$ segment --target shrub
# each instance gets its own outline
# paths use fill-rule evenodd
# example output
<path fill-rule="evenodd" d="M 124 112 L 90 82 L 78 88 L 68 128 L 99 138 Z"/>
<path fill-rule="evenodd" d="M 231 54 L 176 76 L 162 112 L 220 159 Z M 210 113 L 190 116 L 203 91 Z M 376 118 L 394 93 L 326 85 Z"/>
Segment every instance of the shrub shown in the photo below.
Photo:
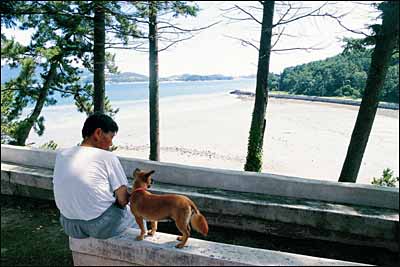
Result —
<path fill-rule="evenodd" d="M 50 142 L 45 143 L 40 146 L 41 149 L 54 150 L 56 150 L 58 145 L 52 140 L 48 141 Z"/>
<path fill-rule="evenodd" d="M 383 170 L 383 172 L 382 177 L 378 178 L 374 177 L 372 182 L 370 183 L 372 184 L 382 186 L 392 187 L 396 187 L 396 181 L 398 184 L 399 180 L 399 177 L 394 177 L 393 175 L 393 171 L 389 168 L 387 168 Z"/>

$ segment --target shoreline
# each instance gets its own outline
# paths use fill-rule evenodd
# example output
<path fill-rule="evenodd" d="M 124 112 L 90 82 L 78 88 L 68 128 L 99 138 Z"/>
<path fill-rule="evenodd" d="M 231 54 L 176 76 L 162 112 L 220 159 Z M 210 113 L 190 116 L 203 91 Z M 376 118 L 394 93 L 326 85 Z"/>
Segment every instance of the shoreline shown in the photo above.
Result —
<path fill-rule="evenodd" d="M 290 100 L 295 100 L 307 102 L 312 102 L 316 104 L 320 103 L 329 104 L 335 104 L 344 108 L 347 108 L 344 106 L 351 106 L 360 107 L 361 99 L 357 100 L 345 99 L 339 99 L 324 97 L 309 96 L 299 95 L 292 95 L 276 94 L 270 92 L 268 97 L 272 98 Z M 254 93 L 247 91 L 243 91 L 239 90 L 231 91 L 227 90 L 226 92 L 213 93 L 180 95 L 160 97 L 159 99 L 160 101 L 167 100 L 172 100 L 176 99 L 189 98 L 203 96 L 214 96 L 227 95 L 225 94 L 236 96 L 236 98 L 240 99 L 244 101 L 253 101 L 254 97 Z M 136 99 L 134 100 L 121 100 L 113 101 L 112 104 L 114 108 L 118 105 L 122 105 L 139 103 L 141 104 L 150 102 L 148 99 Z M 399 104 L 393 103 L 384 102 L 380 102 L 378 107 L 378 111 L 383 109 L 399 111 Z M 44 107 L 44 110 L 55 110 L 59 109 L 72 108 L 77 109 L 74 103 L 70 104 L 65 104 L 55 105 Z"/>

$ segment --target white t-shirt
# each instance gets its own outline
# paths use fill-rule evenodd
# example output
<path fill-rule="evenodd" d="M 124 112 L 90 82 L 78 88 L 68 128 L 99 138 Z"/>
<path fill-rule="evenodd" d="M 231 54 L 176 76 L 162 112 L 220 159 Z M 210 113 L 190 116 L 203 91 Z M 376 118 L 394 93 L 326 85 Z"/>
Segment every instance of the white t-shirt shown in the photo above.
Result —
<path fill-rule="evenodd" d="M 112 193 L 122 185 L 127 185 L 128 183 L 125 173 L 117 157 L 113 153 L 97 148 L 80 146 L 76 146 L 71 148 L 62 149 L 57 153 L 54 171 L 53 183 L 54 195 L 56 204 L 62 215 L 69 219 L 91 220 L 98 217 L 108 208 L 114 203 L 116 199 Z"/>

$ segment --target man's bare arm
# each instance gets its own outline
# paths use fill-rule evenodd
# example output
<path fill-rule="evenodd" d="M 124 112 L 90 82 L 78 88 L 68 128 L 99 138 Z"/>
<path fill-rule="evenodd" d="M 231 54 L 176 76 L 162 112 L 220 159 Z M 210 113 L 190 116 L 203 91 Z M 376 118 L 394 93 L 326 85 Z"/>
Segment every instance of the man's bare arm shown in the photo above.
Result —
<path fill-rule="evenodd" d="M 130 196 L 128 192 L 127 188 L 124 184 L 114 191 L 116 198 L 116 204 L 120 206 L 120 207 L 124 207 L 128 204 L 129 200 L 129 196 Z"/>

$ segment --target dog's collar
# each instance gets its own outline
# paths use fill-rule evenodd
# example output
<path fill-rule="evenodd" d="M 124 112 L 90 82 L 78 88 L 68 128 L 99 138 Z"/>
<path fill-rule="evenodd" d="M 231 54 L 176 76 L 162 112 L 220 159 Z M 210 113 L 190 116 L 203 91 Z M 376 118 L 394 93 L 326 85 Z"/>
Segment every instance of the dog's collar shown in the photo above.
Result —
<path fill-rule="evenodd" d="M 142 187 L 140 187 L 136 189 L 132 192 L 132 194 L 136 192 L 145 191 L 146 191 L 146 188 Z"/>

